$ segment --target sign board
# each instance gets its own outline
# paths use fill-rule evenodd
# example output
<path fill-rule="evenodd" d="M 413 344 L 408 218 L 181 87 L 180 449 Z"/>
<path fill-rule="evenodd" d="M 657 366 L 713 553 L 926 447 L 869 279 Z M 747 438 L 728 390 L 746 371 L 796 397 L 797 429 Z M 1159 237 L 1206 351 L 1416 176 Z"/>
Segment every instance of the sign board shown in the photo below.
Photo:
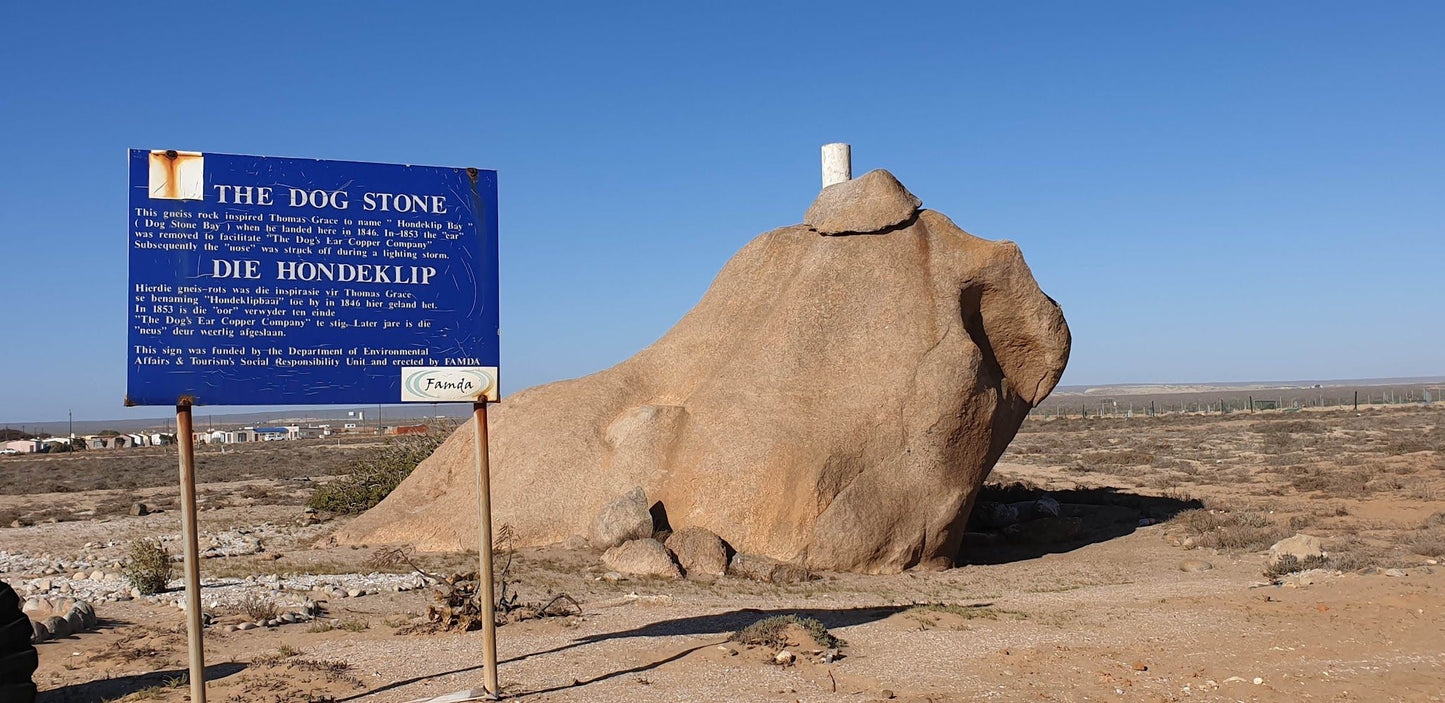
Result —
<path fill-rule="evenodd" d="M 498 260 L 496 171 L 175 151 L 132 150 L 129 155 L 129 364 L 126 405 L 268 405 L 476 401 L 498 400 Z"/>

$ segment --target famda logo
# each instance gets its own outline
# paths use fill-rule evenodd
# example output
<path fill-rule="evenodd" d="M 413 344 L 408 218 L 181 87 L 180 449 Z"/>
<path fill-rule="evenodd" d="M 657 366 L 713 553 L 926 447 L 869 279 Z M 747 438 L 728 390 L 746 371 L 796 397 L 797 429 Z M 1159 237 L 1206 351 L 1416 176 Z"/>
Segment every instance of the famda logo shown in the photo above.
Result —
<path fill-rule="evenodd" d="M 493 369 L 482 367 L 402 367 L 402 401 L 457 401 L 487 399 L 495 399 L 495 389 L 496 381 Z"/>

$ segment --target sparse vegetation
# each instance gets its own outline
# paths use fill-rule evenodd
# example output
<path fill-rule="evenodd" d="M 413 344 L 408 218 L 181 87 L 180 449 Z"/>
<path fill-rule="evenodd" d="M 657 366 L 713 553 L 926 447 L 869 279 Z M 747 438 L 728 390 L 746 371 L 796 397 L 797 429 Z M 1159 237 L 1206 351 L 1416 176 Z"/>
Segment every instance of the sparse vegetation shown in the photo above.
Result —
<path fill-rule="evenodd" d="M 846 645 L 844 641 L 831 634 L 818 619 L 792 614 L 766 617 L 734 633 L 729 639 L 747 645 L 781 648 L 788 645 L 787 631 L 791 625 L 800 628 L 819 646 L 826 648 L 836 648 Z"/>
<path fill-rule="evenodd" d="M 362 618 L 350 618 L 340 621 L 337 625 L 338 628 L 348 632 L 361 632 L 369 629 L 370 625 L 368 621 Z"/>
<path fill-rule="evenodd" d="M 405 435 L 389 438 L 384 445 L 357 458 L 343 476 L 318 488 L 307 502 L 310 507 L 335 513 L 352 514 L 363 512 L 378 504 L 448 437 L 452 429 L 450 425 L 433 426 L 426 434 Z"/>
<path fill-rule="evenodd" d="M 275 601 L 262 595 L 252 593 L 243 598 L 237 607 L 238 611 L 254 621 L 260 623 L 278 617 L 279 609 Z"/>
<path fill-rule="evenodd" d="M 1024 613 L 996 608 L 986 604 L 967 605 L 938 603 L 915 604 L 903 612 L 904 616 L 919 622 L 921 629 L 929 629 L 939 624 L 939 615 L 945 615 L 968 620 L 978 619 L 997 620 L 1003 617 L 1021 620 L 1027 617 Z"/>
<path fill-rule="evenodd" d="M 171 556 L 158 540 L 140 539 L 131 543 L 127 553 L 129 561 L 122 572 L 125 579 L 132 587 L 147 595 L 164 592 L 173 574 L 173 564 Z"/>
<path fill-rule="evenodd" d="M 1328 557 L 1320 555 L 1312 555 L 1301 559 L 1289 554 L 1285 554 L 1273 560 L 1265 569 L 1264 575 L 1271 580 L 1277 580 L 1286 575 L 1313 569 L 1331 568 Z"/>
<path fill-rule="evenodd" d="M 1265 548 L 1284 536 L 1288 530 L 1272 522 L 1269 517 L 1259 512 L 1247 511 L 1236 512 L 1212 509 L 1195 509 L 1181 512 L 1174 518 L 1174 523 L 1184 528 L 1187 534 L 1193 538 L 1195 547 L 1228 551 L 1253 551 Z"/>

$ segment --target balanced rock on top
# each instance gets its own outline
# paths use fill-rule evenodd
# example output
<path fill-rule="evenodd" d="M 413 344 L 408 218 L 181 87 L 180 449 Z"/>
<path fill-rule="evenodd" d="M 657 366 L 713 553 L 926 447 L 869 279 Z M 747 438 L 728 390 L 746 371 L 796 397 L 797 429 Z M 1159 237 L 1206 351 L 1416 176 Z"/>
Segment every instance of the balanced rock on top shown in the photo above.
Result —
<path fill-rule="evenodd" d="M 809 569 L 890 573 L 921 564 L 948 564 L 958 555 L 969 510 L 986 476 L 1032 407 L 1049 395 L 1064 369 L 1071 341 L 1059 306 L 1039 290 L 1016 245 L 973 237 L 937 211 L 925 210 L 889 173 L 881 171 L 824 189 L 804 223 L 764 232 L 729 261 L 700 302 L 657 342 L 616 366 L 585 377 L 532 388 L 506 398 L 490 415 L 494 520 L 511 526 L 517 546 L 545 545 L 590 532 L 593 519 L 637 485 L 674 528 L 705 527 L 740 552 L 768 557 Z M 475 548 L 476 504 L 470 424 L 463 426 L 382 502 L 334 535 L 341 544 L 408 543 L 429 551 Z"/>

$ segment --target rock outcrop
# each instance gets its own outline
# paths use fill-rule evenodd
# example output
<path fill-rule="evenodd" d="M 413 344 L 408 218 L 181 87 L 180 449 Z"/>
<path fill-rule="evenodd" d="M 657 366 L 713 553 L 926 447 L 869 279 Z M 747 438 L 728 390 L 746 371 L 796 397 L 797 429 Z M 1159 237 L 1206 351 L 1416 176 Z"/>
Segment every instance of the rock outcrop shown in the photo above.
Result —
<path fill-rule="evenodd" d="M 984 479 L 1028 412 L 1051 392 L 1066 364 L 1071 337 L 1058 305 L 1040 291 L 1015 244 L 974 238 L 940 213 L 927 210 L 888 173 L 880 171 L 824 189 L 803 223 L 761 234 L 731 260 L 699 303 L 660 340 L 615 367 L 586 377 L 528 389 L 505 399 L 491 414 L 494 520 L 511 526 L 517 545 L 554 544 L 590 530 L 599 512 L 638 486 L 672 529 L 706 527 L 734 549 L 811 569 L 887 573 L 921 565 L 948 565 L 958 553 L 970 507 Z M 342 529 L 336 540 L 351 544 L 407 543 L 430 551 L 474 548 L 476 520 L 471 431 L 464 425 L 383 502 Z"/>

